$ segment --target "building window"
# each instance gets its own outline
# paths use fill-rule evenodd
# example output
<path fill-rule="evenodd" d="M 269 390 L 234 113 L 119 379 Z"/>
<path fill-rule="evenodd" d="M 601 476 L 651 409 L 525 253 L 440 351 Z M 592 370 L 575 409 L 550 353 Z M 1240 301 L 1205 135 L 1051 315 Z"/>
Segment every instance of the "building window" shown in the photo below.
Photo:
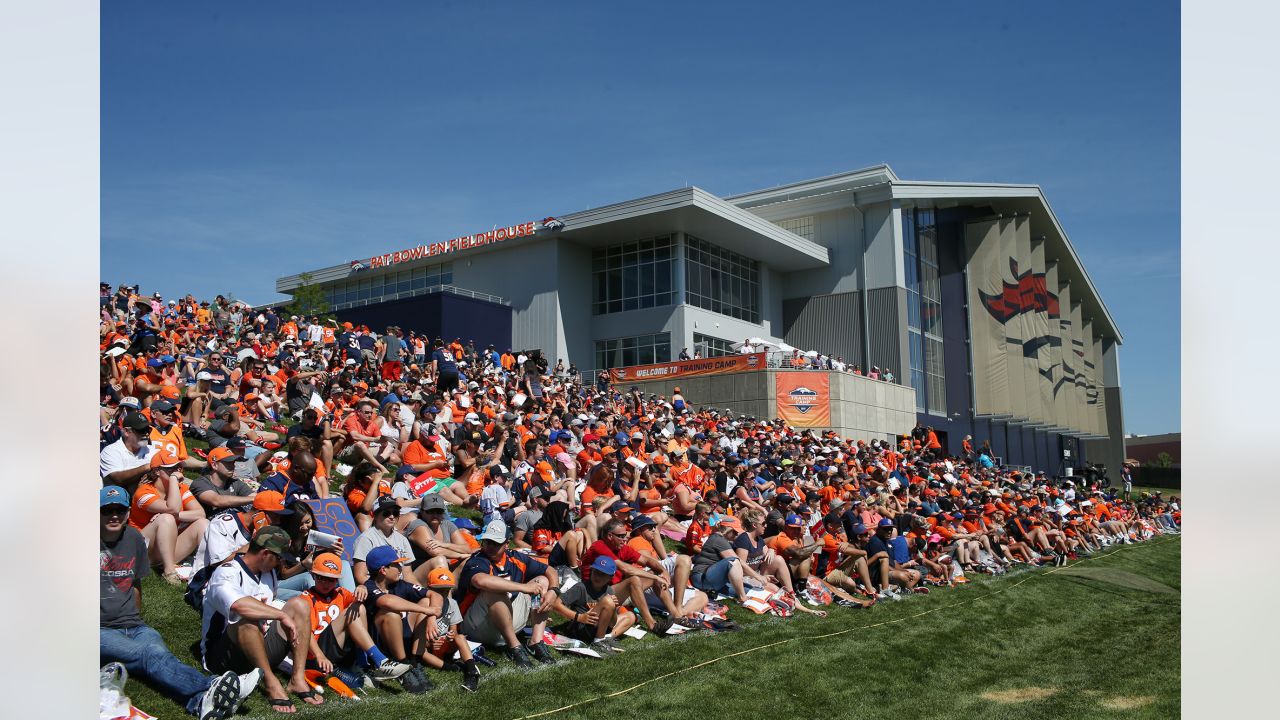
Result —
<path fill-rule="evenodd" d="M 670 334 L 665 332 L 649 335 L 644 335 L 597 341 L 595 345 L 596 363 L 596 371 L 619 367 L 667 362 L 671 361 L 671 351 Z"/>
<path fill-rule="evenodd" d="M 735 342 L 697 333 L 694 333 L 693 338 L 695 350 L 701 353 L 703 358 L 718 357 L 737 354 L 737 350 L 734 347 Z"/>
<path fill-rule="evenodd" d="M 904 273 L 906 278 L 910 369 L 911 383 L 916 392 L 917 411 L 926 411 L 932 414 L 946 415 L 945 371 L 942 332 L 942 313 L 937 244 L 936 224 L 933 209 L 902 209 L 903 231 Z"/>
<path fill-rule="evenodd" d="M 776 224 L 783 229 L 811 241 L 814 239 L 814 231 L 815 225 L 813 216 L 806 216 L 802 217 L 794 218 L 778 221 Z"/>
<path fill-rule="evenodd" d="M 675 304 L 673 269 L 674 241 L 670 235 L 656 237 L 594 250 L 592 263 L 593 289 L 593 315 L 606 314 Z"/>
<path fill-rule="evenodd" d="M 325 290 L 326 297 L 331 307 L 372 304 L 377 302 L 413 296 L 437 290 L 439 286 L 452 284 L 452 262 L 429 265 L 334 283 Z"/>
<path fill-rule="evenodd" d="M 688 235 L 685 243 L 686 303 L 701 308 L 756 324 L 760 323 L 759 304 L 759 291 L 760 275 L 758 262 Z"/>

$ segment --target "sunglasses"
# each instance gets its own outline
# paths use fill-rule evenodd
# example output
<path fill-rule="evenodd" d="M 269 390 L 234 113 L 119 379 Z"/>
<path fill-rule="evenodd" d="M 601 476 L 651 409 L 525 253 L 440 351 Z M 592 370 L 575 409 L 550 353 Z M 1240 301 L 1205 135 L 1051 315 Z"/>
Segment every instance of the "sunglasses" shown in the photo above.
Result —
<path fill-rule="evenodd" d="M 128 507 L 117 505 L 111 505 L 100 508 L 100 514 L 104 517 L 123 515 L 127 514 L 129 509 Z"/>

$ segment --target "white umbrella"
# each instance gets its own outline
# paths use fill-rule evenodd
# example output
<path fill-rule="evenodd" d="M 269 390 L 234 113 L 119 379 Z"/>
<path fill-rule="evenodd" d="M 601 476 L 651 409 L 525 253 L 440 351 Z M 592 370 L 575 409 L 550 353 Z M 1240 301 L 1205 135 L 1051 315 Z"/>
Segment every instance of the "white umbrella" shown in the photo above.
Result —
<path fill-rule="evenodd" d="M 802 353 L 804 356 L 812 358 L 818 356 L 818 351 L 810 350 Z"/>
<path fill-rule="evenodd" d="M 791 352 L 797 349 L 784 342 L 777 343 L 777 346 L 781 352 Z"/>

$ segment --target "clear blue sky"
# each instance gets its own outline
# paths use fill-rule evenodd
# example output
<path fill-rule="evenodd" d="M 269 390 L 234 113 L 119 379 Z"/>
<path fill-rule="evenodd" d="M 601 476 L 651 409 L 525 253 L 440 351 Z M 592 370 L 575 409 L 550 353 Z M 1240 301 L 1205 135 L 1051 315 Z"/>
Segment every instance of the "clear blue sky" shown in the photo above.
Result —
<path fill-rule="evenodd" d="M 917 3 L 909 6 L 853 3 L 643 3 L 627 9 L 612 3 L 383 2 L 366 6 L 327 2 L 219 3 L 213 4 L 113 1 L 102 6 L 102 279 L 139 282 L 145 290 L 210 297 L 222 291 L 253 303 L 276 300 L 275 277 L 543 215 L 557 215 L 692 184 L 724 195 L 886 162 L 905 179 L 1036 183 L 1040 184 L 1126 337 L 1121 363 L 1127 431 L 1147 434 L 1180 429 L 1179 17 L 1174 3 Z"/>

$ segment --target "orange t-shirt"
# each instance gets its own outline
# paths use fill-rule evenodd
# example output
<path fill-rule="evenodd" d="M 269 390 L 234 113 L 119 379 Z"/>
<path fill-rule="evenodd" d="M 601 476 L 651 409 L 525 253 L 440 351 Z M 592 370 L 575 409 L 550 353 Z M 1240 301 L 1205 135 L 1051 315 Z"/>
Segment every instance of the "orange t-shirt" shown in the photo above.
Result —
<path fill-rule="evenodd" d="M 701 549 L 706 537 L 711 533 L 711 529 L 708 523 L 692 520 L 688 528 L 684 540 L 685 549 L 691 554 L 698 553 Z"/>
<path fill-rule="evenodd" d="M 353 516 L 354 515 L 365 510 L 361 509 L 368 496 L 368 490 L 356 487 L 349 490 L 347 494 L 346 501 Z M 382 479 L 378 482 L 377 493 L 378 496 L 391 495 L 392 489 L 391 484 L 387 479 Z"/>
<path fill-rule="evenodd" d="M 303 595 L 310 601 L 311 609 L 311 626 L 315 636 L 321 635 L 341 614 L 344 610 L 355 604 L 355 596 L 351 591 L 338 587 L 331 598 L 325 599 L 315 592 L 314 588 L 308 589 Z"/>
<path fill-rule="evenodd" d="M 161 433 L 158 429 L 153 427 L 150 433 L 150 444 L 158 451 L 166 451 L 183 461 L 189 457 L 180 425 L 174 424 L 167 432 Z"/>
<path fill-rule="evenodd" d="M 151 520 L 154 513 L 147 508 L 166 497 L 157 486 L 151 483 L 141 483 L 135 492 L 129 515 L 129 524 L 139 530 L 145 527 Z M 198 502 L 191 492 L 188 483 L 180 483 L 183 510 L 188 510 L 198 506 Z"/>
<path fill-rule="evenodd" d="M 642 555 L 646 555 L 656 559 L 659 557 L 651 542 L 644 538 L 637 535 L 628 540 L 627 545 L 634 549 Z"/>
<path fill-rule="evenodd" d="M 416 440 L 405 447 L 403 454 L 403 463 L 407 465 L 418 465 L 441 461 L 446 461 L 445 467 L 427 471 L 429 477 L 436 479 L 442 479 L 450 477 L 450 473 L 447 463 L 447 456 L 438 450 L 434 443 L 432 448 L 427 448 L 420 440 Z"/>

